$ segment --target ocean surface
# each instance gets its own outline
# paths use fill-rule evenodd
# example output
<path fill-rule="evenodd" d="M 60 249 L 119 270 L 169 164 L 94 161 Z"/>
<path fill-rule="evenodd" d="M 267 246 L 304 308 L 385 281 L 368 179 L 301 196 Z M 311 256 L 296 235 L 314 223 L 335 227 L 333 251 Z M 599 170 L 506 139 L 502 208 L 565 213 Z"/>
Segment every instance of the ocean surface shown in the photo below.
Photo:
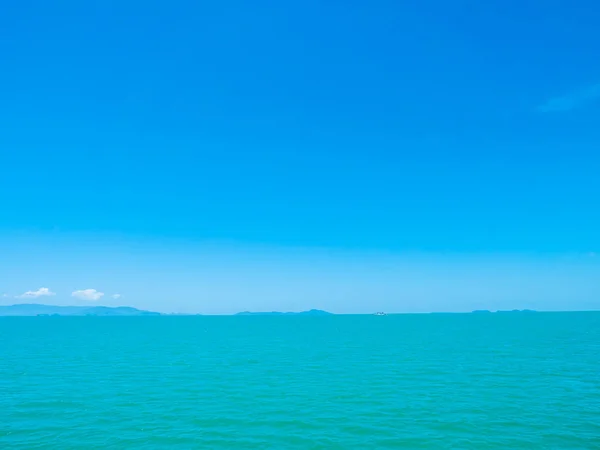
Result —
<path fill-rule="evenodd" d="M 600 313 L 523 313 L 519 314 L 449 314 L 369 316 L 295 317 L 64 317 L 0 318 L 0 449 L 393 449 L 600 449 Z"/>

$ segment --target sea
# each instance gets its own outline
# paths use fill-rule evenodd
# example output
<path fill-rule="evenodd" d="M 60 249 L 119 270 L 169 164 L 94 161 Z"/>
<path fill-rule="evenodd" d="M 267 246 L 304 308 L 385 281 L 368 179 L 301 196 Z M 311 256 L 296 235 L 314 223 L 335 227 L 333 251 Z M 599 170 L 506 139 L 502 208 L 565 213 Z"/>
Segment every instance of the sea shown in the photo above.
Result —
<path fill-rule="evenodd" d="M 600 312 L 545 313 L 442 314 L 418 314 L 375 316 L 219 316 L 109 317 L 0 317 L 0 449 L 480 449 L 600 449 Z"/>

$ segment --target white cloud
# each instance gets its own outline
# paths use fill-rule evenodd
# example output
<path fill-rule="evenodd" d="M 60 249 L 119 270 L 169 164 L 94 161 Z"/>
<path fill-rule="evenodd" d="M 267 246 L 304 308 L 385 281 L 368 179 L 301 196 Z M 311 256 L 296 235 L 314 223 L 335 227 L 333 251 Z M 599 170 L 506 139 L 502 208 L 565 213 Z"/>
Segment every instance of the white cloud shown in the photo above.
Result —
<path fill-rule="evenodd" d="M 550 112 L 566 112 L 585 106 L 594 102 L 600 100 L 600 83 L 599 83 L 568 93 L 562 96 L 551 98 L 537 108 L 539 112 L 547 113 Z"/>
<path fill-rule="evenodd" d="M 118 294 L 114 294 L 111 296 L 113 299 L 117 299 L 121 298 L 121 294 L 120 294 L 116 293 Z"/>
<path fill-rule="evenodd" d="M 94 301 L 98 300 L 105 295 L 105 294 L 94 289 L 85 289 L 83 290 L 79 290 L 72 292 L 72 296 L 82 300 L 90 301 Z"/>
<path fill-rule="evenodd" d="M 17 298 L 37 298 L 43 296 L 52 296 L 56 295 L 55 293 L 50 291 L 49 288 L 42 287 L 36 291 L 28 291 L 16 297 Z"/>

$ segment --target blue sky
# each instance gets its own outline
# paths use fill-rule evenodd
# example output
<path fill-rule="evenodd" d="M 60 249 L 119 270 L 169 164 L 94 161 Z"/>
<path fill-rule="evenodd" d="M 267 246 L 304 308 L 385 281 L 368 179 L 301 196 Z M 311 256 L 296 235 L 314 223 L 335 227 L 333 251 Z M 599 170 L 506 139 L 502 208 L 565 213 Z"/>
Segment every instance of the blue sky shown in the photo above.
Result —
<path fill-rule="evenodd" d="M 133 1 L 113 2 L 5 2 L 0 22 L 0 272 L 0 302 L 119 303 L 168 311 L 230 312 L 242 309 L 302 309 L 318 306 L 341 312 L 457 310 L 534 306 L 540 309 L 600 309 L 600 178 L 600 63 L 598 59 L 600 6 L 592 1 L 403 2 L 266 2 L 260 1 L 174 2 Z"/>

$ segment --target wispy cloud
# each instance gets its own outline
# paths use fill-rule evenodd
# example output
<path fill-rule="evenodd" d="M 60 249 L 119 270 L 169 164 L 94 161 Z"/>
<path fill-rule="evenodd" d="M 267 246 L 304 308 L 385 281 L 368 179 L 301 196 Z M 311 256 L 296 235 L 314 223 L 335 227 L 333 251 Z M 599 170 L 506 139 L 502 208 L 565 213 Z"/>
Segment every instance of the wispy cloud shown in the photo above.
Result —
<path fill-rule="evenodd" d="M 565 112 L 580 108 L 600 100 L 600 82 L 582 89 L 568 93 L 562 96 L 551 98 L 537 108 L 537 111 L 545 113 L 560 112 Z"/>
<path fill-rule="evenodd" d="M 53 292 L 49 290 L 51 289 L 45 287 L 41 287 L 43 288 L 40 288 L 36 291 L 28 291 L 20 295 L 16 296 L 16 298 L 36 298 L 44 296 L 52 296 L 57 295 Z"/>
<path fill-rule="evenodd" d="M 111 297 L 114 299 L 118 299 L 122 297 L 122 295 L 117 293 L 118 294 L 113 294 Z"/>
<path fill-rule="evenodd" d="M 72 296 L 81 300 L 92 301 L 96 301 L 103 297 L 104 293 L 100 292 L 95 289 L 85 289 L 83 290 L 79 290 L 72 292 Z"/>

